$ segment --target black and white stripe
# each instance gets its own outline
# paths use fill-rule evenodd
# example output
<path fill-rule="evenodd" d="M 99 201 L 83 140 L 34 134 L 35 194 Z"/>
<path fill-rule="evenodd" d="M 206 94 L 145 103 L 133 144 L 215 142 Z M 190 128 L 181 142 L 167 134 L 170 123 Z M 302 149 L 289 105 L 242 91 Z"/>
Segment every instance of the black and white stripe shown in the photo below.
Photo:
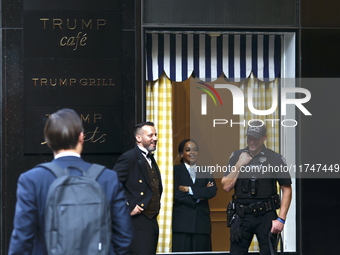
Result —
<path fill-rule="evenodd" d="M 209 34 L 187 33 L 146 33 L 146 74 L 147 80 L 152 81 L 157 80 L 164 71 L 169 78 L 174 81 L 185 81 L 194 72 L 196 76 L 203 80 L 211 79 L 215 81 L 223 72 L 227 78 L 235 81 L 239 81 L 245 79 L 253 72 L 255 76 L 261 80 L 272 80 L 276 78 L 280 75 L 281 65 L 281 35 L 267 34 L 222 34 L 218 36 L 210 36 Z"/>

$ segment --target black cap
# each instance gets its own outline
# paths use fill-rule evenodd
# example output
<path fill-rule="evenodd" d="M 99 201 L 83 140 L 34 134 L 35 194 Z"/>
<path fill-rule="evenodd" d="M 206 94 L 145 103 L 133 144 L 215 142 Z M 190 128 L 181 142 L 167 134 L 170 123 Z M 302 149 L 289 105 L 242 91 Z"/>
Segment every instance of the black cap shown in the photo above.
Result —
<path fill-rule="evenodd" d="M 265 136 L 266 134 L 266 127 L 263 122 L 259 121 L 254 121 L 250 123 L 249 122 L 249 126 L 247 130 L 247 136 L 252 136 L 256 138 L 257 139 L 259 139 Z"/>

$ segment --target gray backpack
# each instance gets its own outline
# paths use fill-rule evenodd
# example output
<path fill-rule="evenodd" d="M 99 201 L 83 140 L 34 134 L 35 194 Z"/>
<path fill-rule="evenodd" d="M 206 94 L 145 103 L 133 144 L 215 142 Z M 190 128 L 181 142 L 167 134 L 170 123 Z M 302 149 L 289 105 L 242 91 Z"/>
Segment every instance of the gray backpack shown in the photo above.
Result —
<path fill-rule="evenodd" d="M 111 217 L 109 204 L 101 186 L 96 180 L 97 178 L 105 168 L 104 166 L 93 164 L 86 172 L 76 167 L 71 166 L 65 169 L 63 169 L 56 164 L 50 162 L 38 165 L 49 170 L 57 177 L 51 185 L 48 192 L 45 210 L 45 240 L 47 251 L 49 255 L 85 255 L 108 254 L 110 249 L 111 231 Z M 69 175 L 69 169 L 76 169 L 82 172 L 82 176 Z"/>

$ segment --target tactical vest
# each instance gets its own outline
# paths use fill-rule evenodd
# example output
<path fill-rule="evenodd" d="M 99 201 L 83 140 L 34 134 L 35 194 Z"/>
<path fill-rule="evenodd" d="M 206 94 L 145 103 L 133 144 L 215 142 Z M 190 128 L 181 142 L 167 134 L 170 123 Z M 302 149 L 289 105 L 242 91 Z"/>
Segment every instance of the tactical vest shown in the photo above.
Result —
<path fill-rule="evenodd" d="M 244 178 L 239 178 L 236 183 L 235 190 L 236 198 L 240 199 L 241 198 L 267 199 L 276 194 L 277 193 L 276 188 L 276 183 L 275 179 L 265 178 L 248 178 L 242 179 Z"/>

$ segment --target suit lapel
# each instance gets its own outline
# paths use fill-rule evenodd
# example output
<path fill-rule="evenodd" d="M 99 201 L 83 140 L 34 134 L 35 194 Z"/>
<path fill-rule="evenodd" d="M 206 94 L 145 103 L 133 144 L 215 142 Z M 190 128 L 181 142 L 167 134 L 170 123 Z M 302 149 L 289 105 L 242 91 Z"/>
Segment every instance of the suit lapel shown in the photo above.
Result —
<path fill-rule="evenodd" d="M 208 181 L 208 180 L 202 173 L 196 172 L 196 179 L 195 183 L 197 186 L 204 187 L 207 185 Z M 201 168 L 197 167 L 198 171 L 199 171 L 199 169 Z"/>
<path fill-rule="evenodd" d="M 181 175 L 183 176 L 184 182 L 185 183 L 191 183 L 192 185 L 194 184 L 189 173 L 189 172 L 184 163 L 182 163 L 181 166 Z"/>
<path fill-rule="evenodd" d="M 140 150 L 137 145 L 135 148 L 135 151 L 137 158 L 140 169 L 147 183 L 150 187 L 151 189 L 150 179 L 149 174 L 147 169 L 146 164 L 149 164 L 148 163 L 145 158 L 142 154 L 141 150 Z"/>
<path fill-rule="evenodd" d="M 143 175 L 144 175 L 146 181 L 150 188 L 151 188 L 151 186 L 149 174 L 147 169 L 146 164 L 148 164 L 148 163 L 145 158 L 140 149 L 139 149 L 137 145 L 134 149 L 137 156 L 139 166 Z M 157 163 L 155 165 L 155 169 L 159 179 L 160 187 L 160 193 L 162 193 L 162 188 L 163 190 L 161 176 Z"/>

